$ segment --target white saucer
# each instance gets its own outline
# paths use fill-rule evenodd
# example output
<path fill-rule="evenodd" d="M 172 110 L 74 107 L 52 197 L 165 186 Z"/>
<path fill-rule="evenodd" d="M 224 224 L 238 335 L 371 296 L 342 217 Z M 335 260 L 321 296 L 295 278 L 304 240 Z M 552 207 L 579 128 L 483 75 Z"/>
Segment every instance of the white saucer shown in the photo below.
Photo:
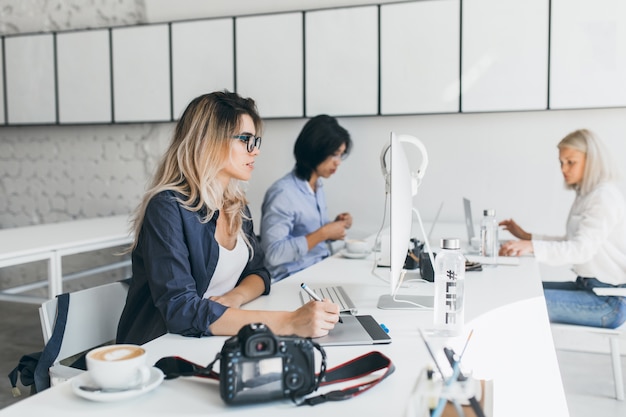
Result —
<path fill-rule="evenodd" d="M 361 259 L 365 258 L 371 254 L 371 251 L 370 251 L 359 253 L 348 252 L 345 248 L 340 251 L 340 254 L 344 257 L 352 259 Z"/>
<path fill-rule="evenodd" d="M 84 390 L 79 387 L 84 385 L 91 386 L 95 385 L 88 371 L 81 374 L 71 379 L 72 390 L 75 394 L 89 400 L 103 402 L 107 402 L 118 401 L 138 396 L 148 392 L 160 385 L 164 378 L 163 372 L 159 369 L 153 366 L 150 370 L 150 377 L 146 384 L 141 387 L 128 389 L 128 390 L 116 392 L 93 392 Z"/>

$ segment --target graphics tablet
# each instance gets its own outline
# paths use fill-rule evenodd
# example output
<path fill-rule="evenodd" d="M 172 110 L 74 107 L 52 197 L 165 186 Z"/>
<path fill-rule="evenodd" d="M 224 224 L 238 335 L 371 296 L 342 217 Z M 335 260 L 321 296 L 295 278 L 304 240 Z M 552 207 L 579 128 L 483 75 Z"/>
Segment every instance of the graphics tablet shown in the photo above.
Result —
<path fill-rule="evenodd" d="M 342 323 L 337 323 L 327 336 L 313 339 L 322 346 L 362 345 L 379 344 L 386 344 L 391 343 L 391 338 L 381 327 L 371 315 L 341 315 Z"/>

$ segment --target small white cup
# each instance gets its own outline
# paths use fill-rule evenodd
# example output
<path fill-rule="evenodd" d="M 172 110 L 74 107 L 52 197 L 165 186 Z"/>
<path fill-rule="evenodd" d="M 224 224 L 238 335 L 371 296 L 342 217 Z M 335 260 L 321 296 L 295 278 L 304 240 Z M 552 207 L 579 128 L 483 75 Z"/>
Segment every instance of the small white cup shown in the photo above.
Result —
<path fill-rule="evenodd" d="M 131 388 L 137 386 L 147 383 L 150 377 L 150 367 L 146 365 L 146 350 L 140 346 L 129 344 L 115 344 L 101 347 L 89 351 L 86 356 L 86 362 L 88 371 L 95 384 L 100 388 L 119 389 Z"/>
<path fill-rule="evenodd" d="M 358 254 L 366 253 L 370 251 L 370 247 L 369 243 L 363 240 L 354 239 L 346 240 L 345 245 L 346 249 L 349 253 Z"/>

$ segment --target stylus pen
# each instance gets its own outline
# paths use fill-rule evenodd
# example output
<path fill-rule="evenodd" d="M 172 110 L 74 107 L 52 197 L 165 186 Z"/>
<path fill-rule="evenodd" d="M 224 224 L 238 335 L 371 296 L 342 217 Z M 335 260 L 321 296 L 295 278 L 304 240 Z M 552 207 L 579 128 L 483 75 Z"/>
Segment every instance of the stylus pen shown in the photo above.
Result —
<path fill-rule="evenodd" d="M 305 283 L 301 283 L 301 288 L 312 298 L 316 301 L 323 301 L 317 294 L 308 287 Z M 341 316 L 339 316 L 339 323 L 343 323 Z"/>

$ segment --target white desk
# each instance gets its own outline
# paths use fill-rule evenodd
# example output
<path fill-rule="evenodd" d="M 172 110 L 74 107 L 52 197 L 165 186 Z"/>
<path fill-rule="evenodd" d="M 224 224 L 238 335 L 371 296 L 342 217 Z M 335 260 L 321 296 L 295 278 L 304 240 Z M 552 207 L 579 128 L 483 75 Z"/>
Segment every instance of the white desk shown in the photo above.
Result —
<path fill-rule="evenodd" d="M 221 401 L 217 382 L 195 378 L 180 378 L 164 382 L 155 390 L 143 396 L 116 403 L 95 403 L 75 397 L 69 382 L 54 387 L 0 411 L 0 416 L 45 415 L 51 417 L 132 415 L 137 416 L 201 415 L 282 416 L 309 416 L 351 414 L 357 412 L 364 416 L 403 416 L 410 392 L 421 369 L 431 362 L 417 329 L 428 328 L 432 321 L 432 311 L 386 311 L 375 308 L 379 295 L 387 292 L 387 284 L 370 274 L 372 260 L 350 260 L 335 256 L 274 285 L 269 296 L 259 298 L 246 307 L 257 309 L 293 309 L 300 305 L 298 294 L 300 282 L 304 281 L 313 286 L 342 283 L 359 308 L 359 314 L 370 314 L 389 328 L 393 341 L 390 345 L 372 346 L 326 347 L 329 368 L 371 350 L 380 350 L 396 364 L 396 372 L 371 390 L 347 401 L 295 408 L 289 400 L 242 407 L 228 407 Z M 530 258 L 525 258 L 518 267 L 503 267 L 467 274 L 466 330 L 475 329 L 464 357 L 464 364 L 473 370 L 476 377 L 494 380 L 494 417 L 537 416 L 565 417 L 569 415 L 541 289 L 537 264 Z M 200 364 L 207 365 L 221 349 L 225 337 L 187 338 L 176 335 L 166 335 L 146 344 L 151 362 L 165 356 L 178 355 Z M 444 342 L 459 352 L 465 340 L 461 337 L 445 341 L 430 338 L 435 350 L 439 352 Z M 416 284 L 405 291 L 429 293 L 432 289 L 432 284 Z M 332 386 L 319 390 L 326 393 Z"/>
<path fill-rule="evenodd" d="M 0 291 L 0 300 L 40 303 L 45 300 L 38 297 L 33 297 L 20 294 L 25 291 L 47 285 L 49 299 L 63 292 L 62 257 L 69 255 L 129 244 L 133 241 L 128 229 L 128 215 L 110 217 L 79 220 L 7 229 L 0 229 L 0 268 L 44 260 L 48 261 L 48 280 L 11 288 Z M 106 270 L 119 268 L 130 265 L 130 261 L 126 260 L 99 268 L 99 272 Z"/>

